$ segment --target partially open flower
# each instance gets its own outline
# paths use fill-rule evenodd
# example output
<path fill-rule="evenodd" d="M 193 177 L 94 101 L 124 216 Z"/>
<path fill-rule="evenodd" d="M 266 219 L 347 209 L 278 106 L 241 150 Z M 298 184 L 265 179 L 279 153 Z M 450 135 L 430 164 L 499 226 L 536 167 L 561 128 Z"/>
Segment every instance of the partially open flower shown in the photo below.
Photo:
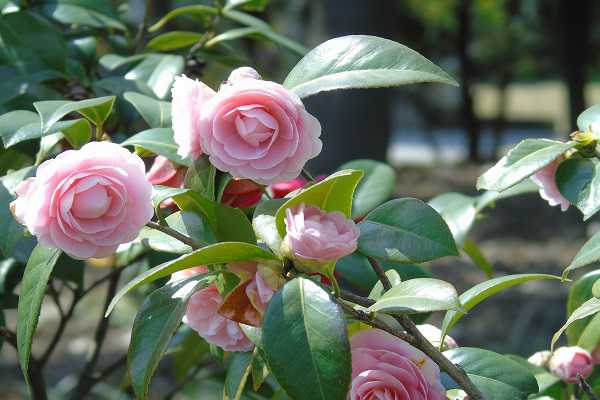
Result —
<path fill-rule="evenodd" d="M 555 178 L 558 167 L 564 158 L 562 157 L 555 160 L 532 176 L 531 179 L 539 188 L 540 197 L 547 201 L 550 206 L 555 206 L 560 205 L 561 211 L 565 211 L 569 208 L 570 204 L 569 200 L 564 197 L 559 190 Z"/>
<path fill-rule="evenodd" d="M 350 254 L 356 250 L 359 230 L 353 221 L 346 218 L 341 212 L 326 212 L 317 207 L 310 205 L 301 204 L 286 210 L 285 224 L 287 228 L 287 234 L 282 245 L 284 254 L 295 261 L 302 267 L 306 268 L 308 272 L 319 272 L 318 266 L 331 262 Z"/>
<path fill-rule="evenodd" d="M 579 382 L 578 375 L 585 379 L 592 373 L 594 364 L 590 353 L 582 348 L 575 346 L 571 347 L 561 347 L 554 351 L 548 364 L 550 371 L 562 379 L 564 382 L 574 384 Z"/>

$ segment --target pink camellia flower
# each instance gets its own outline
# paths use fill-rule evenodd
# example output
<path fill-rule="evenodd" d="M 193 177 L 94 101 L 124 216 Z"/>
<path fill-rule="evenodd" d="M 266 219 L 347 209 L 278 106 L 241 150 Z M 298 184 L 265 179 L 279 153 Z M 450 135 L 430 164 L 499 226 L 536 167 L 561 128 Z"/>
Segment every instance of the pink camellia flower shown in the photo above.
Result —
<path fill-rule="evenodd" d="M 555 179 L 556 171 L 559 165 L 563 161 L 562 157 L 556 160 L 555 160 L 532 176 L 531 179 L 539 188 L 540 197 L 547 201 L 550 206 L 555 206 L 560 205 L 561 211 L 565 211 L 569 208 L 570 204 L 569 200 L 564 197 L 560 192 L 557 186 Z"/>
<path fill-rule="evenodd" d="M 150 169 L 146 174 L 146 177 L 151 184 L 179 188 L 183 187 L 185 177 L 187 168 L 176 166 L 166 158 L 162 156 L 156 156 L 156 157 Z M 174 201 L 170 198 L 161 203 L 161 208 L 165 208 L 174 206 Z"/>
<path fill-rule="evenodd" d="M 303 177 L 297 177 L 288 181 L 276 183 L 269 186 L 269 190 L 271 193 L 273 198 L 283 198 L 288 194 L 292 192 L 305 186 L 307 182 Z"/>
<path fill-rule="evenodd" d="M 248 351 L 252 349 L 254 345 L 247 337 L 240 328 L 238 323 L 225 318 L 217 312 L 223 302 L 223 298 L 214 284 L 199 290 L 191 296 L 188 302 L 183 322 L 187 324 L 209 343 L 222 347 L 226 351 Z M 207 271 L 206 267 L 201 266 L 180 271 L 172 275 L 171 281 L 177 281 Z"/>
<path fill-rule="evenodd" d="M 55 158 L 44 162 L 38 167 L 36 177 L 25 180 L 16 189 L 17 199 L 10 205 L 17 220 L 36 236 L 40 244 L 60 248 L 74 258 L 81 259 L 111 256 L 120 244 L 133 240 L 141 228 L 153 217 L 152 186 L 145 177 L 145 168 L 141 158 L 116 144 L 108 142 L 90 142 L 80 149 L 66 151 Z"/>
<path fill-rule="evenodd" d="M 548 363 L 551 357 L 552 353 L 547 350 L 543 350 L 545 351 L 539 351 L 533 354 L 527 359 L 529 363 L 543 368 L 547 368 L 548 367 Z"/>
<path fill-rule="evenodd" d="M 269 184 L 291 179 L 298 176 L 306 162 L 320 153 L 322 145 L 320 138 L 321 128 L 318 120 L 307 112 L 299 98 L 278 83 L 260 80 L 257 72 L 248 67 L 232 71 L 229 79 L 216 93 L 203 84 L 183 77 L 178 78 L 173 89 L 173 126 L 175 140 L 180 147 L 179 154 L 197 159 L 200 150 L 208 155 L 211 163 L 221 170 L 231 173 L 234 177 L 250 179 L 262 184 Z"/>
<path fill-rule="evenodd" d="M 232 179 L 225 187 L 221 201 L 225 204 L 237 208 L 242 208 L 251 207 L 257 204 L 261 200 L 263 191 L 261 187 L 252 181 L 247 179 Z"/>
<path fill-rule="evenodd" d="M 257 262 L 232 262 L 227 265 L 228 269 L 238 275 L 243 280 L 251 279 L 250 284 L 246 287 L 245 291 L 252 305 L 258 312 L 261 316 L 265 312 L 268 304 L 275 291 L 283 286 L 284 282 L 278 274 L 273 270 L 268 267 L 261 267 Z"/>
<path fill-rule="evenodd" d="M 287 254 L 293 259 L 303 262 L 322 264 L 333 261 L 350 254 L 356 250 L 359 233 L 359 229 L 352 220 L 348 219 L 340 212 L 326 212 L 312 205 L 302 204 L 286 209 L 285 224 L 287 228 L 287 234 L 283 245 L 285 254 Z"/>
<path fill-rule="evenodd" d="M 377 329 L 366 329 L 360 331 L 351 337 L 352 367 L 351 384 L 347 400 L 395 399 L 441 400 L 446 399 L 445 390 L 441 384 L 439 368 L 427 355 L 400 339 L 384 331 Z"/>
<path fill-rule="evenodd" d="M 550 371 L 562 379 L 565 383 L 575 384 L 579 382 L 578 375 L 585 379 L 592 373 L 594 364 L 593 363 L 592 357 L 589 352 L 577 346 L 573 346 L 571 347 L 561 347 L 554 351 L 548 364 Z"/>

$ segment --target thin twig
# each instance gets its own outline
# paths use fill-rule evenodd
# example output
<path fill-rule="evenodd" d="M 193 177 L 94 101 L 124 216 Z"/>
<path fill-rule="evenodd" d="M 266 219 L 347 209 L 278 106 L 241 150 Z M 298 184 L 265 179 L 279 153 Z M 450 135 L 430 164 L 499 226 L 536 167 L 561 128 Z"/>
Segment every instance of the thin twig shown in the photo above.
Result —
<path fill-rule="evenodd" d="M 115 372 L 120 368 L 125 365 L 127 360 L 127 356 L 123 355 L 111 364 L 110 364 L 101 371 L 96 376 L 92 377 L 93 384 L 103 381 L 109 376 Z"/>
<path fill-rule="evenodd" d="M 392 287 L 392 286 L 384 270 L 380 265 L 374 258 L 368 256 L 368 260 L 381 283 L 382 283 L 384 291 L 389 291 Z"/>
<path fill-rule="evenodd" d="M 192 381 L 204 365 L 201 364 L 196 366 L 192 372 L 188 374 L 185 378 L 164 396 L 163 400 L 170 400 L 183 388 Z"/>
<path fill-rule="evenodd" d="M 598 400 L 598 399 L 594 394 L 593 390 L 589 384 L 582 376 L 578 374 L 579 382 L 579 386 L 583 391 L 588 396 L 590 400 Z"/>
<path fill-rule="evenodd" d="M 145 225 L 151 228 L 157 230 L 170 236 L 176 239 L 189 246 L 195 250 L 204 247 L 197 242 L 193 239 L 181 233 L 176 230 L 166 226 L 164 226 L 152 221 L 150 221 Z"/>

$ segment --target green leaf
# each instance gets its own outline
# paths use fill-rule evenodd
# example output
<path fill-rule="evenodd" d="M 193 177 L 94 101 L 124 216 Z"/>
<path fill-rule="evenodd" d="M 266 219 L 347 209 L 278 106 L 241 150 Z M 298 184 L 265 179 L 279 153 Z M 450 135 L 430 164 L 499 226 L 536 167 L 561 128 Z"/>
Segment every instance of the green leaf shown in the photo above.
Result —
<path fill-rule="evenodd" d="M 445 310 L 452 310 L 461 311 L 462 307 L 459 301 L 456 289 L 449 283 L 438 279 L 422 278 L 418 278 L 399 283 L 383 294 L 379 300 L 368 309 L 371 311 L 377 311 L 389 313 L 418 313 Z"/>
<path fill-rule="evenodd" d="M 262 12 L 268 4 L 269 0 L 227 0 L 225 8 L 226 10 L 235 8 L 239 8 L 247 11 L 256 12 Z"/>
<path fill-rule="evenodd" d="M 572 285 L 569 290 L 566 310 L 567 312 L 566 316 L 569 316 L 586 301 L 593 297 L 592 290 L 593 285 L 600 280 L 600 270 L 596 270 L 585 274 L 575 281 Z M 578 320 L 569 325 L 566 332 L 569 345 L 575 345 L 579 340 L 582 334 L 592 319 L 591 317 Z"/>
<path fill-rule="evenodd" d="M 3 144 L 7 148 L 15 144 L 28 139 L 32 136 L 29 132 L 37 127 L 40 132 L 40 136 L 35 136 L 30 138 L 37 138 L 41 136 L 39 116 L 33 112 L 25 110 L 17 110 L 6 113 L 0 116 L 0 137 L 2 137 Z M 28 129 L 23 129 L 28 126 Z"/>
<path fill-rule="evenodd" d="M 104 97 L 94 98 L 75 102 L 71 101 L 64 101 L 56 100 L 35 102 L 34 105 L 40 116 L 42 121 L 42 133 L 48 133 L 51 127 L 64 117 L 73 112 L 77 112 L 86 118 L 96 126 L 101 126 L 110 114 L 115 100 L 115 96 L 108 96 Z"/>
<path fill-rule="evenodd" d="M 203 155 L 196 159 L 187 171 L 184 180 L 184 186 L 196 192 L 210 200 L 215 200 L 215 183 L 217 171 L 215 167 L 209 161 L 208 156 Z"/>
<path fill-rule="evenodd" d="M 370 292 L 368 297 L 374 300 L 379 300 L 385 292 L 382 282 L 378 280 Z M 401 285 L 402 280 L 399 274 L 396 270 L 393 269 L 385 271 L 385 275 L 386 275 L 392 287 Z"/>
<path fill-rule="evenodd" d="M 10 210 L 10 204 L 14 199 L 14 190 L 18 184 L 24 179 L 35 174 L 35 169 L 31 167 L 27 167 L 0 178 L 0 222 L 0 251 L 6 259 L 11 256 L 22 261 L 26 260 L 31 250 L 35 245 L 35 239 L 31 237 L 24 237 L 24 231 L 25 228 L 16 221 Z M 23 247 L 24 254 L 15 254 L 20 252 L 18 247 Z"/>
<path fill-rule="evenodd" d="M 240 400 L 249 375 L 251 371 L 253 356 L 253 352 L 235 352 L 231 355 L 225 379 L 225 394 L 227 400 Z"/>
<path fill-rule="evenodd" d="M 224 264 L 239 261 L 261 261 L 259 262 L 280 261 L 277 257 L 271 253 L 255 245 L 239 242 L 221 242 L 201 248 L 176 259 L 168 261 L 156 267 L 152 268 L 137 276 L 125 285 L 113 298 L 107 310 L 106 315 L 109 315 L 114 307 L 122 297 L 130 291 L 140 286 L 170 275 L 175 272 L 185 269 L 200 265 L 205 265 Z"/>
<path fill-rule="evenodd" d="M 578 208 L 584 214 L 584 220 L 588 219 L 600 209 L 600 164 L 589 159 L 569 159 L 561 162 L 556 172 L 555 178 L 557 186 L 562 195 Z"/>
<path fill-rule="evenodd" d="M 599 298 L 600 298 L 600 281 L 596 281 L 593 286 L 592 289 L 592 293 L 594 297 Z"/>
<path fill-rule="evenodd" d="M 463 245 L 463 249 L 464 253 L 468 256 L 475 265 L 477 267 L 486 274 L 487 278 L 491 278 L 493 274 L 493 268 L 490 262 L 486 258 L 481 251 L 478 246 L 473 240 L 467 239 Z"/>
<path fill-rule="evenodd" d="M 211 229 L 203 218 L 195 213 L 187 212 L 176 212 L 166 217 L 165 220 L 168 226 L 202 244 L 207 244 L 217 242 L 213 235 Z M 158 251 L 171 253 L 184 254 L 188 253 L 192 250 L 191 247 L 168 235 L 162 232 L 148 227 L 143 227 L 135 241 L 140 241 L 152 249 Z"/>
<path fill-rule="evenodd" d="M 490 351 L 474 348 L 462 347 L 446 351 L 443 353 L 448 359 L 462 368 L 471 380 L 480 390 L 486 400 L 526 400 L 529 394 L 537 393 L 539 389 L 536 379 L 530 371 L 509 358 Z"/>
<path fill-rule="evenodd" d="M 341 212 L 349 218 L 351 215 L 353 194 L 359 182 L 363 175 L 362 171 L 352 170 L 342 170 L 331 175 L 322 181 L 315 184 L 303 190 L 298 194 L 284 203 L 278 210 L 276 214 L 276 224 L 278 231 L 283 238 L 286 234 L 285 221 L 285 210 L 289 208 L 303 203 L 316 206 L 328 212 L 335 211 Z"/>
<path fill-rule="evenodd" d="M 280 249 L 282 241 L 282 238 L 277 229 L 275 221 L 275 215 L 278 209 L 285 203 L 286 199 L 270 199 L 272 200 L 263 201 L 258 204 L 255 209 L 252 222 L 252 226 L 257 238 L 267 245 L 275 254 L 280 255 Z"/>
<path fill-rule="evenodd" d="M 176 163 L 181 165 L 190 166 L 192 162 L 188 159 L 181 158 L 177 153 L 177 146 L 174 141 L 173 136 L 173 131 L 169 128 L 153 128 L 137 133 L 120 144 L 123 146 L 134 146 L 142 148 L 155 154 L 163 156 Z"/>
<path fill-rule="evenodd" d="M 145 82 L 153 91 L 158 98 L 163 99 L 167 97 L 170 93 L 171 86 L 175 77 L 183 72 L 185 61 L 183 57 L 178 55 L 162 54 L 149 54 L 139 64 L 125 74 L 125 79 Z"/>
<path fill-rule="evenodd" d="M 596 313 L 587 324 L 581 334 L 577 342 L 577 346 L 582 347 L 591 353 L 595 352 L 594 351 L 600 343 L 600 313 Z"/>
<path fill-rule="evenodd" d="M 117 54 L 113 54 L 109 53 L 102 56 L 99 60 L 100 65 L 109 70 L 114 70 L 122 66 L 142 60 L 151 55 L 156 55 L 156 53 L 150 53 L 138 54 L 131 56 L 125 57 Z"/>
<path fill-rule="evenodd" d="M 459 298 L 460 302 L 463 306 L 465 312 L 469 312 L 474 307 L 488 298 L 502 291 L 514 286 L 531 281 L 537 280 L 556 279 L 560 280 L 560 277 L 544 274 L 515 274 L 496 278 L 488 280 L 474 286 L 463 293 Z M 442 339 L 452 328 L 465 314 L 449 310 L 446 314 L 441 327 L 442 333 Z"/>
<path fill-rule="evenodd" d="M 135 318 L 132 330 L 127 362 L 132 386 L 137 398 L 147 399 L 150 381 L 168 345 L 171 338 L 180 324 L 186 310 L 187 301 L 195 291 L 207 286 L 211 277 L 204 274 L 199 274 L 183 281 L 171 282 L 153 292 L 147 297 Z"/>
<path fill-rule="evenodd" d="M 597 104 L 590 107 L 585 110 L 578 116 L 577 121 L 577 125 L 579 130 L 584 132 L 589 131 L 595 131 L 592 128 L 593 125 L 597 125 L 597 122 L 600 121 L 600 104 Z M 598 125 L 595 128 L 596 133 L 598 133 Z"/>
<path fill-rule="evenodd" d="M 200 40 L 203 36 L 202 34 L 196 32 L 180 31 L 172 31 L 155 37 L 150 40 L 146 46 L 147 50 L 169 51 L 192 46 Z"/>
<path fill-rule="evenodd" d="M 242 28 L 235 28 L 218 35 L 206 42 L 206 47 L 210 48 L 220 43 L 249 37 L 270 41 L 281 46 L 286 49 L 300 56 L 306 54 L 307 50 L 304 46 L 273 31 L 272 30 L 259 27 L 246 27 Z"/>
<path fill-rule="evenodd" d="M 223 11 L 223 16 L 233 21 L 246 26 L 265 29 L 271 29 L 270 25 L 266 22 L 250 14 L 237 10 L 225 8 Z"/>
<path fill-rule="evenodd" d="M 126 27 L 119 19 L 114 9 L 110 6 L 110 2 L 99 2 L 95 0 L 54 0 L 52 1 L 45 1 L 43 5 L 38 6 L 43 13 L 64 24 L 68 24 L 88 26 L 95 28 L 112 28 L 124 31 L 128 31 Z"/>
<path fill-rule="evenodd" d="M 560 382 L 560 378 L 546 370 L 546 369 L 530 363 L 529 361 L 524 358 L 514 355 L 510 354 L 505 356 L 511 360 L 516 362 L 523 367 L 533 374 L 538 384 L 539 389 L 539 393 L 542 393 L 554 385 Z M 538 400 L 541 399 L 538 397 L 534 397 Z"/>
<path fill-rule="evenodd" d="M 168 102 L 162 101 L 134 92 L 125 92 L 123 96 L 125 100 L 132 104 L 137 111 L 148 125 L 151 128 L 171 128 L 171 104 Z"/>
<path fill-rule="evenodd" d="M 458 193 L 446 193 L 435 197 L 427 203 L 436 210 L 440 214 L 447 224 L 450 229 L 455 240 L 459 246 L 463 246 L 466 240 L 467 235 L 474 223 L 477 215 L 477 211 L 476 206 L 477 198 L 475 198 Z"/>
<path fill-rule="evenodd" d="M 563 278 L 566 278 L 571 271 L 588 265 L 596 262 L 600 260 L 600 232 L 597 232 L 585 243 L 577 253 L 574 258 L 571 262 L 563 272 Z"/>
<path fill-rule="evenodd" d="M 158 30 L 164 26 L 168 22 L 172 19 L 179 16 L 184 15 L 190 15 L 203 17 L 215 15 L 219 12 L 216 8 L 203 5 L 192 5 L 178 8 L 170 11 L 156 23 L 148 28 L 148 32 L 153 32 Z"/>
<path fill-rule="evenodd" d="M 272 373 L 292 399 L 328 400 L 345 400 L 350 380 L 351 366 L 350 351 L 346 327 L 342 311 L 328 293 L 311 280 L 300 278 L 288 282 L 271 299 L 264 317 L 262 339 L 264 346 L 264 355 Z"/>
<path fill-rule="evenodd" d="M 477 179 L 477 189 L 483 189 L 497 191 L 503 191 L 513 186 L 532 175 L 549 164 L 567 151 L 575 146 L 575 142 L 569 142 L 565 143 L 546 139 L 526 139 L 520 143 L 515 147 L 494 166 Z"/>
<path fill-rule="evenodd" d="M 429 82 L 443 83 L 458 86 L 457 82 L 440 68 L 418 53 L 405 46 L 390 40 L 373 36 L 361 35 L 350 35 L 329 40 L 313 49 L 297 63 L 282 84 L 302 98 L 324 91 L 339 89 L 387 87 L 414 83 Z"/>
<path fill-rule="evenodd" d="M 356 218 L 364 215 L 390 198 L 394 193 L 396 182 L 396 176 L 393 168 L 387 164 L 373 160 L 364 159 L 347 162 L 338 169 L 343 170 L 348 169 L 359 170 L 363 172 L 364 176 L 355 191 L 352 210 L 352 217 Z"/>
<path fill-rule="evenodd" d="M 88 120 L 82 118 L 69 121 L 65 121 L 66 123 L 62 126 L 60 131 L 62 132 L 65 138 L 73 148 L 78 149 L 90 141 L 92 135 L 92 131 L 91 126 Z M 55 129 L 60 123 L 58 123 L 54 125 Z"/>
<path fill-rule="evenodd" d="M 61 253 L 59 249 L 40 246 L 38 245 L 33 251 L 27 263 L 23 277 L 18 305 L 17 316 L 17 346 L 20 365 L 26 382 L 29 388 L 29 375 L 28 371 L 33 337 L 38 323 L 42 303 L 49 278 L 58 259 Z"/>
<path fill-rule="evenodd" d="M 569 317 L 565 324 L 553 335 L 551 343 L 552 348 L 563 332 L 574 322 L 579 320 L 590 316 L 600 312 L 600 299 L 596 298 L 591 298 L 585 302 L 579 307 L 572 312 Z"/>
<path fill-rule="evenodd" d="M 431 207 L 419 200 L 410 198 L 403 198 L 390 201 L 380 206 L 367 215 L 364 221 L 358 224 L 361 232 L 358 243 L 359 251 L 363 254 L 393 262 L 410 263 L 419 263 L 446 256 L 459 255 L 451 233 L 443 218 Z"/>

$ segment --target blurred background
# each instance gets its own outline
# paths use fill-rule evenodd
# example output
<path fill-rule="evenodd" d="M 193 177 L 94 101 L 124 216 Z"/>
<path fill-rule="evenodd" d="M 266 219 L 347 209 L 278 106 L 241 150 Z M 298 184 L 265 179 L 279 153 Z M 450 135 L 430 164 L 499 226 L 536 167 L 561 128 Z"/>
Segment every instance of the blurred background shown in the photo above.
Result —
<path fill-rule="evenodd" d="M 566 138 L 575 128 L 575 119 L 581 111 L 600 100 L 600 2 L 586 0 L 271 0 L 265 10 L 252 14 L 272 24 L 274 30 L 310 48 L 330 38 L 350 34 L 371 34 L 395 40 L 425 55 L 457 79 L 461 87 L 423 84 L 399 88 L 324 93 L 305 101 L 308 110 L 319 118 L 323 127 L 324 151 L 308 167 L 314 174 L 330 172 L 344 162 L 358 157 L 386 160 L 396 168 L 398 179 L 396 194 L 428 200 L 444 192 L 476 193 L 474 180 L 511 146 L 526 137 Z M 472 236 L 497 274 L 533 272 L 559 274 L 598 225 L 593 219 L 585 224 L 575 208 L 563 213 L 542 201 L 537 194 L 528 194 L 499 202 L 475 227 Z M 453 335 L 461 346 L 477 346 L 526 356 L 549 346 L 550 337 L 564 321 L 567 286 L 552 282 L 531 283 L 510 290 L 477 307 L 455 327 Z M 267 79 L 281 81 L 299 57 L 272 44 L 242 39 L 231 44 L 239 53 L 238 64 L 251 64 Z M 91 329 L 102 304 L 88 297 L 61 347 L 49 380 L 60 380 L 62 368 L 78 363 L 88 347 Z M 455 258 L 431 264 L 431 272 L 454 283 L 460 292 L 487 278 L 468 258 Z M 135 305 L 120 307 L 107 340 L 109 353 L 120 354 L 127 346 Z M 5 345 L 0 356 L 0 387 L 20 378 L 13 349 Z M 54 331 L 57 317 L 52 307 L 44 307 L 35 346 L 43 349 Z M 150 0 L 147 17 L 152 24 L 173 8 L 202 2 L 194 1 Z M 145 0 L 130 0 L 120 9 L 133 27 L 144 17 Z M 212 63 L 202 70 L 202 79 L 215 86 L 226 77 L 232 67 Z M 193 30 L 198 21 L 183 16 L 168 23 L 167 30 Z"/>

